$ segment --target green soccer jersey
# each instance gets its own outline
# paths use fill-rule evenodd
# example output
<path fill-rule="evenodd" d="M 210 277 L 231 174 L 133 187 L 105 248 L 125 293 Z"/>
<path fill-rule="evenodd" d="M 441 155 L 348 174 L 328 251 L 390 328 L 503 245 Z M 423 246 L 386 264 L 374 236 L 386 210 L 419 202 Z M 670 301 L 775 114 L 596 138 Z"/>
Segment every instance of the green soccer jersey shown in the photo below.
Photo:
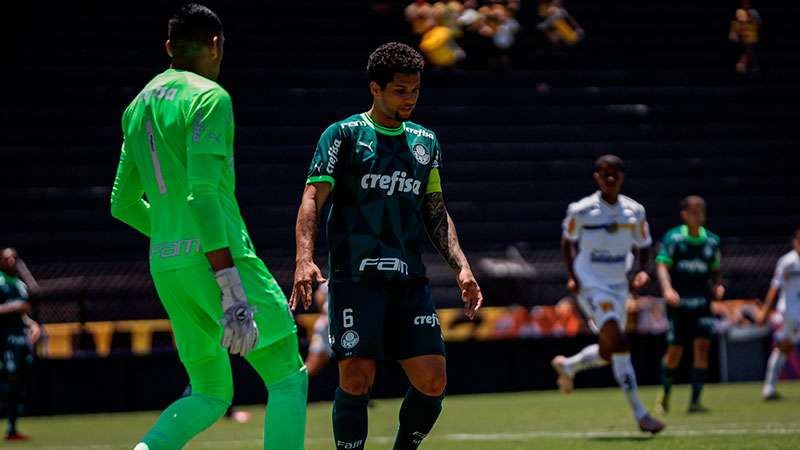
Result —
<path fill-rule="evenodd" d="M 28 301 L 28 296 L 27 287 L 23 281 L 16 277 L 10 276 L 0 271 L 0 304 L 15 301 Z M 13 313 L 9 314 L 4 314 L 0 315 L 0 337 L 25 335 L 25 325 L 23 321 L 21 313 Z M 1 340 L 0 344 L 5 344 L 6 340 Z"/>
<path fill-rule="evenodd" d="M 332 124 L 322 134 L 309 169 L 307 183 L 328 182 L 332 187 L 332 205 L 327 224 L 329 251 L 330 276 L 332 280 L 369 281 L 418 279 L 425 277 L 425 268 L 422 261 L 420 247 L 423 228 L 420 215 L 424 194 L 441 191 L 438 172 L 441 159 L 440 146 L 434 133 L 414 123 L 405 122 L 398 129 L 388 129 L 374 122 L 366 112 Z"/>
<path fill-rule="evenodd" d="M 151 271 L 155 272 L 208 263 L 204 253 L 228 246 L 235 258 L 256 257 L 235 196 L 235 176 L 233 158 L 234 123 L 231 99 L 228 93 L 215 82 L 189 71 L 169 69 L 152 79 L 125 110 L 122 120 L 124 142 L 114 192 L 133 201 L 144 194 L 149 204 L 138 225 L 134 219 L 132 225 L 150 237 L 150 250 L 149 255 Z M 197 217 L 192 216 L 189 205 L 191 200 L 187 162 L 190 156 L 203 154 L 223 157 L 225 161 L 223 174 L 210 174 L 212 178 L 219 176 L 218 190 L 219 206 L 223 218 L 219 228 L 224 230 L 223 237 L 214 243 L 216 248 L 202 248 Z"/>
<path fill-rule="evenodd" d="M 719 270 L 721 258 L 719 236 L 701 227 L 699 231 L 699 236 L 690 236 L 687 225 L 682 225 L 669 230 L 664 237 L 656 261 L 666 265 L 669 269 L 673 287 L 681 297 L 681 307 L 688 309 L 707 308 L 709 304 L 713 280 L 712 275 L 714 271 Z"/>

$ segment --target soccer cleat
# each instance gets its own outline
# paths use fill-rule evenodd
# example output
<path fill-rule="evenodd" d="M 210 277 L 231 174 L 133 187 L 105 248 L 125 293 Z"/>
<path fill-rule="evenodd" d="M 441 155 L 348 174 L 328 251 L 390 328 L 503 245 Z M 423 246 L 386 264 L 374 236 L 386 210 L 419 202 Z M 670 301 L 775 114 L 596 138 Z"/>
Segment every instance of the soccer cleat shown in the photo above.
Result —
<path fill-rule="evenodd" d="M 764 401 L 777 401 L 782 399 L 782 396 L 776 391 L 774 390 L 769 392 L 765 392 L 762 396 Z"/>
<path fill-rule="evenodd" d="M 551 360 L 551 365 L 558 374 L 557 382 L 560 392 L 567 395 L 573 391 L 573 378 L 566 370 L 564 363 L 566 358 L 562 355 L 558 355 Z"/>
<path fill-rule="evenodd" d="M 664 415 L 668 414 L 669 410 L 669 396 L 665 395 L 663 391 L 658 394 L 656 401 L 655 410 L 656 415 Z"/>
<path fill-rule="evenodd" d="M 687 412 L 690 413 L 709 413 L 712 411 L 699 403 L 691 403 L 689 407 Z"/>
<path fill-rule="evenodd" d="M 641 431 L 650 433 L 654 435 L 662 431 L 665 427 L 664 423 L 654 418 L 649 414 L 647 414 L 640 419 L 639 418 L 638 424 Z"/>
<path fill-rule="evenodd" d="M 6 435 L 5 440 L 8 441 L 27 441 L 31 440 L 31 437 L 20 433 L 14 432 Z"/>

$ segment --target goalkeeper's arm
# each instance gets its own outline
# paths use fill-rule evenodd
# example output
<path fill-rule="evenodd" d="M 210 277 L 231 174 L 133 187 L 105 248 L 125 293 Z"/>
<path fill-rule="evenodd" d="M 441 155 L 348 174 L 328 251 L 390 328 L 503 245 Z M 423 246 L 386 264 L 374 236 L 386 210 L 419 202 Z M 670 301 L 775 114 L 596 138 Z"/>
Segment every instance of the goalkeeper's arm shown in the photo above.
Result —
<path fill-rule="evenodd" d="M 134 160 L 127 154 L 123 142 L 118 168 L 111 195 L 111 215 L 149 237 L 151 228 L 149 209 L 150 205 L 143 199 L 144 189 Z"/>

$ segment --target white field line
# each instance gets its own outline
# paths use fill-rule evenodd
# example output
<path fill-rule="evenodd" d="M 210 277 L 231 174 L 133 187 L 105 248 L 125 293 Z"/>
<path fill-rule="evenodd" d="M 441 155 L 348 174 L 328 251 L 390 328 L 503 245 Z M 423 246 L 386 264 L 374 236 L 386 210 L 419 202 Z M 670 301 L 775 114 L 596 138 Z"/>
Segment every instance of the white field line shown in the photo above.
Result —
<path fill-rule="evenodd" d="M 540 439 L 573 439 L 646 437 L 645 433 L 630 431 L 535 431 L 519 433 L 461 433 L 430 436 L 429 441 L 464 441 L 481 442 L 504 441 L 526 441 Z M 753 435 L 783 435 L 800 434 L 800 427 L 775 427 L 753 428 L 737 427 L 733 424 L 727 424 L 726 428 L 695 429 L 681 428 L 667 429 L 660 435 L 682 437 L 724 436 Z M 18 450 L 112 450 L 120 447 L 120 444 L 86 444 L 82 445 L 56 446 L 26 446 L 0 447 L 0 449 L 11 448 Z M 195 448 L 259 448 L 264 442 L 260 439 L 248 440 L 210 441 L 198 442 L 190 445 Z M 368 441 L 374 443 L 393 443 L 394 437 L 382 436 L 369 436 Z M 305 440 L 310 443 L 328 442 L 331 438 L 309 438 Z"/>

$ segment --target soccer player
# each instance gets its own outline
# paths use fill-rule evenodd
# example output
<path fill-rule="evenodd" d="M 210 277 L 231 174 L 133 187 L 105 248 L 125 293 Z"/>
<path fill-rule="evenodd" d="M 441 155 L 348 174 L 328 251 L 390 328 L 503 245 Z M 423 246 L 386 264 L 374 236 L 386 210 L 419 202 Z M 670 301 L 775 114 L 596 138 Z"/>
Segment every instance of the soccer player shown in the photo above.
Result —
<path fill-rule="evenodd" d="M 773 277 L 762 308 L 758 317 L 758 324 L 766 323 L 771 309 L 774 305 L 780 292 L 780 296 L 777 307 L 783 318 L 782 328 L 775 334 L 776 346 L 769 357 L 762 395 L 765 400 L 777 400 L 781 397 L 775 388 L 780 374 L 787 357 L 796 343 L 800 340 L 800 227 L 794 233 L 792 241 L 793 249 L 778 260 Z"/>
<path fill-rule="evenodd" d="M 330 336 L 341 379 L 333 405 L 333 429 L 336 449 L 363 449 L 367 436 L 367 406 L 378 359 L 397 359 L 412 384 L 400 409 L 400 424 L 393 449 L 416 449 L 432 428 L 441 411 L 446 381 L 444 342 L 421 256 L 421 236 L 423 228 L 454 272 L 464 304 L 465 314 L 472 320 L 482 303 L 482 294 L 462 250 L 453 223 L 445 207 L 440 180 L 441 149 L 435 133 L 408 120 L 417 103 L 424 60 L 413 48 L 397 42 L 379 46 L 369 57 L 367 69 L 373 102 L 370 110 L 332 124 L 322 134 L 312 160 L 297 219 L 297 260 L 291 306 L 310 306 L 313 283 L 325 281 L 312 258 L 320 211 L 329 195 L 333 201 L 327 225 L 329 248 L 330 279 L 329 286 Z"/>
<path fill-rule="evenodd" d="M 234 127 L 231 97 L 216 81 L 223 56 L 224 33 L 219 17 L 203 5 L 191 4 L 182 7 L 169 22 L 166 50 L 172 61 L 170 68 L 152 79 L 127 107 L 122 118 L 124 141 L 111 199 L 111 214 L 150 238 L 149 266 L 157 292 L 171 321 L 179 356 L 189 376 L 193 393 L 169 405 L 135 450 L 178 449 L 225 414 L 234 393 L 228 352 L 244 356 L 262 378 L 270 395 L 265 420 L 264 449 L 293 450 L 303 449 L 306 409 L 307 375 L 298 350 L 295 324 L 282 291 L 254 250 L 234 194 L 233 136 Z"/>
<path fill-rule="evenodd" d="M 691 342 L 693 350 L 692 391 L 688 412 L 692 413 L 709 411 L 699 402 L 708 369 L 708 354 L 714 327 L 714 320 L 711 310 L 711 300 L 723 298 L 725 290 L 720 281 L 720 240 L 718 236 L 705 228 L 706 206 L 704 199 L 698 196 L 689 196 L 682 200 L 680 216 L 684 224 L 668 231 L 663 238 L 659 252 L 656 258 L 658 279 L 667 307 L 669 326 L 667 337 L 668 348 L 662 362 L 662 374 L 663 390 L 657 398 L 656 410 L 665 414 L 669 409 L 669 400 L 675 372 L 680 362 L 684 345 Z"/>
<path fill-rule="evenodd" d="M 635 292 L 650 283 L 646 269 L 651 239 L 644 207 L 630 198 L 620 194 L 625 175 L 624 161 L 613 155 L 603 155 L 596 160 L 593 177 L 600 190 L 593 194 L 569 205 L 563 225 L 562 250 L 568 274 L 567 288 L 577 295 L 581 307 L 599 333 L 599 344 L 591 345 L 569 358 L 559 355 L 552 360 L 552 366 L 557 371 L 559 388 L 566 394 L 572 391 L 574 375 L 579 371 L 611 363 L 615 378 L 625 394 L 641 430 L 655 434 L 664 429 L 664 424 L 654 418 L 646 411 L 639 398 L 635 372 L 631 362 L 629 347 L 624 330 L 626 315 L 625 303 L 629 295 L 629 283 Z M 635 259 L 637 264 L 636 274 L 630 282 L 626 276 L 634 264 Z"/>
<path fill-rule="evenodd" d="M 19 433 L 17 429 L 17 420 L 23 406 L 23 399 L 27 381 L 33 360 L 32 345 L 38 337 L 39 326 L 26 315 L 30 310 L 30 304 L 28 300 L 28 287 L 20 278 L 18 270 L 18 255 L 14 248 L 5 248 L 0 253 L 0 401 L 5 407 L 8 423 L 5 439 L 9 441 L 19 441 L 30 440 L 29 436 Z M 31 336 L 28 330 L 30 326 L 35 335 Z"/>

